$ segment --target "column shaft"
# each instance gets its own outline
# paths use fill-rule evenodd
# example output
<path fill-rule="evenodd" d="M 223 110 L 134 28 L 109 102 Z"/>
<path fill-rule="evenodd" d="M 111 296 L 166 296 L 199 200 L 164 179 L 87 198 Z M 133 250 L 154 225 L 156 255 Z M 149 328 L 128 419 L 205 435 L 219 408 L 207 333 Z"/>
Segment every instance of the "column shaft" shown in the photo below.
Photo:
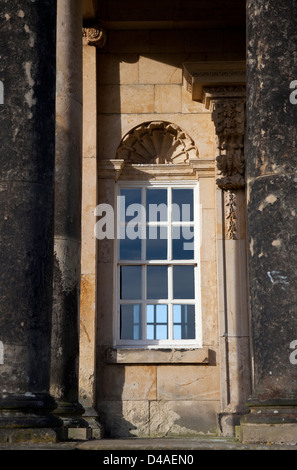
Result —
<path fill-rule="evenodd" d="M 82 1 L 59 0 L 57 14 L 57 79 L 56 102 L 56 157 L 55 180 L 55 224 L 54 247 L 54 279 L 53 312 L 52 347 L 51 390 L 60 405 L 57 412 L 64 419 L 64 423 L 72 427 L 81 424 L 79 416 L 83 413 L 83 408 L 78 402 L 79 338 L 79 307 L 81 263 L 81 201 L 82 167 Z"/>
<path fill-rule="evenodd" d="M 297 2 L 293 0 L 276 2 L 272 0 L 247 0 L 247 160 L 248 212 L 248 253 L 250 306 L 253 358 L 253 392 L 250 402 L 252 413 L 247 418 L 248 422 L 287 423 L 297 423 L 296 415 L 293 406 L 297 406 L 297 366 L 290 362 L 290 343 L 297 338 L 297 318 L 296 314 L 297 294 L 297 245 L 296 241 L 297 187 L 296 170 L 297 166 L 296 135 L 297 107 L 290 102 L 290 82 L 297 77 L 296 41 L 297 21 L 296 9 Z M 275 442 L 270 435 L 262 435 L 260 439 Z M 296 440 L 296 431 L 290 432 L 291 438 Z M 284 443 L 288 436 L 283 432 L 282 438 Z M 257 407 L 262 407 L 261 413 Z"/>
<path fill-rule="evenodd" d="M 54 172 L 55 116 L 55 76 L 56 0 L 33 3 L 22 0 L 1 1 L 0 77 L 4 89 L 3 104 L 0 103 L 1 136 L 0 193 L 0 258 L 1 262 L 0 279 L 0 340 L 3 344 L 2 359 L 0 367 L 0 429 L 0 440 L 23 439 L 20 428 L 45 428 L 61 425 L 49 412 L 57 405 L 49 394 L 52 288 L 52 269 L 54 194 L 53 188 Z M 29 438 L 28 430 L 25 438 Z"/>

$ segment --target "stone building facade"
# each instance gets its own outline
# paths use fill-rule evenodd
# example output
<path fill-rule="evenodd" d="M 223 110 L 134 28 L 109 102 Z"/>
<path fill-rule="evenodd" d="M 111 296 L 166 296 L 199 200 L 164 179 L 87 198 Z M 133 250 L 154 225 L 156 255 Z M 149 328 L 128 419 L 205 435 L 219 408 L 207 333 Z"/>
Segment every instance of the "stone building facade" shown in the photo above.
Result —
<path fill-rule="evenodd" d="M 297 443 L 295 339 L 296 274 L 293 266 L 296 258 L 295 138 L 296 20 L 294 0 L 278 3 L 254 0 L 158 2 L 113 1 L 46 0 L 43 4 L 2 0 L 1 25 L 7 43 L 0 66 L 1 120 L 4 131 L 1 172 L 1 261 L 0 376 L 1 380 L 0 433 L 1 441 L 66 439 L 73 436 L 98 437 L 229 436 L 248 442 Z M 148 210 L 150 202 L 166 209 L 155 218 L 138 218 L 133 230 L 145 230 L 145 236 L 126 236 L 140 206 Z M 190 207 L 184 218 L 176 219 L 171 204 L 179 208 Z M 19 84 L 14 81 L 16 74 L 25 78 Z M 156 236 L 147 237 L 150 228 Z"/>

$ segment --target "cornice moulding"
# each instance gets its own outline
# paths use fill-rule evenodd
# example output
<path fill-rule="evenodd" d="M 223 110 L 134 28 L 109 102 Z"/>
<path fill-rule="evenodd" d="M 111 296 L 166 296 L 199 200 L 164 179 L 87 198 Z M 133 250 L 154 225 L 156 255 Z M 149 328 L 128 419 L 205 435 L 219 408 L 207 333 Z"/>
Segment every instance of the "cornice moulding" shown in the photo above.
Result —
<path fill-rule="evenodd" d="M 99 160 L 97 164 L 99 177 L 101 179 L 112 179 L 116 181 L 117 181 L 121 174 L 123 170 L 125 164 L 124 160 L 116 159 L 105 159 L 103 160 Z"/>
<path fill-rule="evenodd" d="M 246 82 L 246 65 L 245 61 L 222 61 L 218 62 L 187 62 L 183 64 L 183 75 L 184 85 L 186 89 L 191 95 L 193 101 L 204 102 L 208 110 L 210 104 L 209 89 L 211 89 L 218 94 L 225 97 L 237 95 L 244 93 L 244 89 Z"/>

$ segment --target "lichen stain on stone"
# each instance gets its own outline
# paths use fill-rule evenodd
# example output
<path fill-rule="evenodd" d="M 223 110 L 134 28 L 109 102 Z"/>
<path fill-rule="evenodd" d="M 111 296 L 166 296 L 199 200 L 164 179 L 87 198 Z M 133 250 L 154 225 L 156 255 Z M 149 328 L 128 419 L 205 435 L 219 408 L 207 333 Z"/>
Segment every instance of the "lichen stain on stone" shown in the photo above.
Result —
<path fill-rule="evenodd" d="M 250 242 L 250 243 L 249 247 L 252 258 L 254 255 L 254 239 L 252 238 Z"/>
<path fill-rule="evenodd" d="M 280 239 L 275 239 L 277 240 L 273 240 L 272 245 L 272 246 L 279 247 L 280 247 L 282 243 Z"/>
<path fill-rule="evenodd" d="M 260 205 L 258 209 L 261 213 L 269 204 L 274 204 L 276 202 L 277 198 L 275 195 L 271 194 L 270 193 Z"/>
<path fill-rule="evenodd" d="M 24 65 L 25 72 L 26 74 L 28 84 L 30 88 L 28 92 L 26 93 L 25 98 L 30 109 L 36 104 L 36 100 L 34 97 L 34 90 L 33 88 L 35 84 L 35 82 L 32 77 L 31 72 L 32 62 L 26 62 Z"/>
<path fill-rule="evenodd" d="M 32 47 L 33 48 L 35 44 L 35 37 L 34 35 L 27 24 L 24 27 L 26 33 L 30 35 L 29 42 L 30 47 Z"/>

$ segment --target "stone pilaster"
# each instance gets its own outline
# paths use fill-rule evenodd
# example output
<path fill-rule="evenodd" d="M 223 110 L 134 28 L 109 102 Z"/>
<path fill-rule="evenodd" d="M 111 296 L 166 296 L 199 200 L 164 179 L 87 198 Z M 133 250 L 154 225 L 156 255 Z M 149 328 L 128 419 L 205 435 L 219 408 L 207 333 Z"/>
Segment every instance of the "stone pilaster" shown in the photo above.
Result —
<path fill-rule="evenodd" d="M 241 437 L 244 442 L 297 443 L 297 367 L 291 359 L 290 344 L 297 338 L 297 273 L 296 269 L 297 251 L 296 237 L 297 191 L 296 170 L 297 166 L 296 129 L 297 107 L 290 100 L 290 83 L 297 78 L 296 41 L 297 19 L 295 1 L 280 2 L 255 0 L 247 0 L 247 148 L 246 171 L 247 178 L 248 252 L 250 307 L 253 359 L 253 392 L 249 402 L 251 411 L 242 422 Z"/>
<path fill-rule="evenodd" d="M 219 331 L 221 391 L 221 412 L 219 418 L 220 429 L 224 436 L 233 436 L 243 414 L 247 412 L 246 401 L 251 389 L 250 355 L 247 289 L 246 236 L 246 220 L 245 161 L 246 157 L 245 146 L 246 118 L 246 62 L 223 62 L 197 62 L 184 63 L 184 85 L 194 100 L 201 102 L 211 111 L 215 131 L 216 145 L 215 156 L 217 189 L 216 193 L 217 215 L 217 248 Z"/>
<path fill-rule="evenodd" d="M 0 1 L 1 21 L 0 79 L 3 84 L 3 99 L 0 105 L 1 139 L 0 170 L 0 257 L 1 261 L 0 282 L 0 339 L 2 347 L 0 366 L 0 442 L 56 441 L 61 421 L 51 413 L 57 405 L 49 393 L 50 383 L 50 356 L 52 289 L 52 269 L 54 206 L 55 112 L 56 0 L 48 0 L 34 3 L 23 0 Z"/>
<path fill-rule="evenodd" d="M 222 398 L 222 407 L 220 415 L 220 425 L 223 436 L 234 436 L 236 427 L 240 422 L 241 416 L 247 412 L 246 401 L 250 391 L 250 359 L 247 291 L 246 238 L 246 227 L 245 206 L 246 202 L 245 185 L 245 110 L 246 93 L 244 86 L 230 86 L 219 87 L 203 87 L 204 101 L 211 109 L 215 127 L 217 151 L 216 155 L 217 173 L 217 207 L 218 223 L 222 230 L 218 230 L 217 243 L 219 278 L 219 324 L 220 338 Z"/>
<path fill-rule="evenodd" d="M 71 437 L 71 428 L 87 428 L 89 424 L 81 418 L 84 410 L 78 398 L 79 344 L 79 314 L 81 263 L 81 217 L 82 153 L 82 48 L 81 39 L 82 17 L 82 2 L 78 0 L 74 2 L 70 0 L 59 0 L 57 11 L 57 77 L 56 100 L 56 157 L 55 180 L 55 223 L 54 246 L 54 279 L 52 345 L 51 368 L 51 390 L 58 403 L 57 415 L 62 418 L 67 432 L 67 437 Z M 76 438 L 79 431 L 75 431 Z"/>

